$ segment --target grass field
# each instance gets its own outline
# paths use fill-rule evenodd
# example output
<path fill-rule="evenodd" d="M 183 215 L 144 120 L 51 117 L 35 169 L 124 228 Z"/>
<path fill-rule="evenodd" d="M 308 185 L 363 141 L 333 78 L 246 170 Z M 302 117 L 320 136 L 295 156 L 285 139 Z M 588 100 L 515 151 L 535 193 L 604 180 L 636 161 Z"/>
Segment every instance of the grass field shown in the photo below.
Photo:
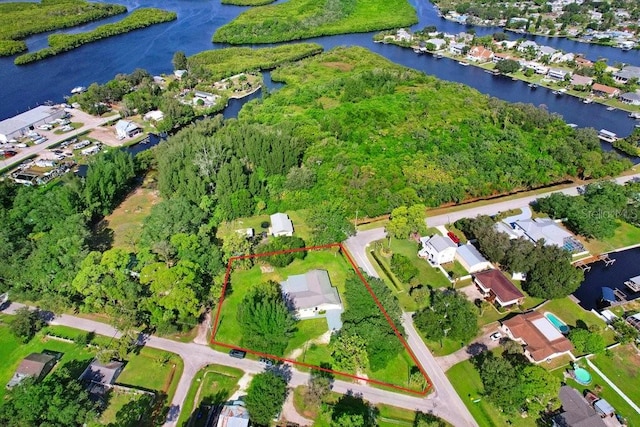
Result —
<path fill-rule="evenodd" d="M 591 359 L 592 363 L 596 366 L 612 381 L 631 399 L 635 402 L 640 403 L 640 389 L 637 384 L 640 384 L 640 354 L 635 350 L 631 344 L 626 344 L 615 347 L 606 353 L 597 355 Z"/>
<path fill-rule="evenodd" d="M 198 372 L 194 378 L 186 397 L 184 403 L 177 425 L 181 427 L 189 425 L 189 419 L 195 414 L 196 425 L 199 420 L 206 419 L 204 415 L 198 419 L 196 411 L 200 411 L 202 405 L 209 405 L 225 401 L 234 393 L 237 388 L 237 382 L 243 376 L 243 371 L 234 368 L 213 364 L 207 366 Z"/>
<path fill-rule="evenodd" d="M 221 239 L 225 236 L 234 231 L 240 229 L 253 228 L 255 233 L 268 232 L 268 228 L 262 229 L 260 225 L 264 222 L 270 223 L 270 215 L 265 214 L 243 218 L 239 218 L 229 222 L 221 223 L 217 230 L 216 236 Z M 286 213 L 292 221 L 294 229 L 294 236 L 301 238 L 306 242 L 309 242 L 311 237 L 311 230 L 304 219 L 306 214 L 306 210 L 302 210 L 298 211 L 287 211 Z"/>
<path fill-rule="evenodd" d="M 304 260 L 296 260 L 287 267 L 276 269 L 271 273 L 262 273 L 259 264 L 247 271 L 234 271 L 231 276 L 230 283 L 230 293 L 226 296 L 221 310 L 218 330 L 215 337 L 216 341 L 230 344 L 241 345 L 242 339 L 242 329 L 236 320 L 236 312 L 238 306 L 250 288 L 270 280 L 281 282 L 291 275 L 301 274 L 313 269 L 324 269 L 328 271 L 332 283 L 342 295 L 346 278 L 353 273 L 353 269 L 343 256 L 326 250 L 309 252 Z M 303 336 L 299 336 L 295 341 L 302 342 L 307 341 Z M 305 325 L 301 331 L 315 333 L 315 329 L 308 331 Z"/>
<path fill-rule="evenodd" d="M 416 12 L 406 0 L 290 0 L 281 4 L 256 7 L 241 13 L 234 21 L 219 28 L 213 36 L 213 42 L 227 42 L 233 44 L 270 43 L 328 35 L 371 31 L 384 29 L 406 27 L 417 22 Z"/>
<path fill-rule="evenodd" d="M 111 214 L 104 219 L 104 226 L 113 231 L 113 247 L 121 248 L 133 251 L 139 239 L 141 229 L 143 220 L 149 215 L 151 208 L 161 200 L 157 190 L 153 189 L 148 176 L 142 186 L 137 188 L 131 193 L 127 197 Z"/>
<path fill-rule="evenodd" d="M 614 250 L 634 245 L 640 244 L 640 228 L 637 227 L 622 221 L 617 221 L 620 225 L 615 231 L 614 236 L 600 240 L 591 239 L 590 241 L 580 237 L 579 238 L 587 250 L 591 253 L 595 255 L 610 252 Z"/>
<path fill-rule="evenodd" d="M 297 329 L 292 338 L 291 338 L 285 351 L 285 355 L 289 355 L 294 350 L 302 347 L 308 341 L 321 336 L 323 334 L 328 331 L 326 319 L 322 318 L 316 318 L 312 319 L 307 319 L 299 321 L 297 325 Z"/>

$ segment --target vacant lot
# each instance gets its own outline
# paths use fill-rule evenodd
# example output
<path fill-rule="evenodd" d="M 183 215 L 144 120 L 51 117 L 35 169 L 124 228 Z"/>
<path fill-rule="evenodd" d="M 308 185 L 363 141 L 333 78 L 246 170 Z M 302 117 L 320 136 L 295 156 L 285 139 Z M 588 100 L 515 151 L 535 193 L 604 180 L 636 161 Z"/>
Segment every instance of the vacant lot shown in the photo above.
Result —
<path fill-rule="evenodd" d="M 626 344 L 614 348 L 605 354 L 599 354 L 591 360 L 593 363 L 631 399 L 635 402 L 640 403 L 640 389 L 637 384 L 640 384 L 640 355 L 631 344 Z"/>

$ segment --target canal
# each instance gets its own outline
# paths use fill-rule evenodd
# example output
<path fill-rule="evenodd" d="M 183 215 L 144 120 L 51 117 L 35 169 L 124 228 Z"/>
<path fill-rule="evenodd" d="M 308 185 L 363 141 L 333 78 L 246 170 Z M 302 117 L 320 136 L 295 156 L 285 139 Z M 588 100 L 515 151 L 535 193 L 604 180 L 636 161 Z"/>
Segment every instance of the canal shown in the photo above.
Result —
<path fill-rule="evenodd" d="M 181 50 L 190 55 L 204 50 L 225 47 L 211 42 L 211 37 L 217 28 L 233 19 L 246 8 L 225 5 L 207 0 L 126 0 L 117 2 L 126 6 L 131 10 L 141 7 L 161 7 L 178 12 L 178 20 L 85 45 L 73 51 L 21 67 L 14 66 L 12 58 L 0 58 L 0 100 L 0 119 L 4 119 L 49 100 L 59 102 L 74 87 L 80 85 L 87 86 L 93 82 L 104 83 L 118 73 L 128 73 L 137 68 L 144 68 L 154 74 L 171 73 L 171 59 L 175 51 Z M 475 67 L 462 67 L 455 61 L 445 59 L 437 60 L 429 55 L 417 55 L 411 50 L 391 45 L 375 44 L 372 39 L 373 33 L 341 35 L 311 39 L 329 49 L 336 46 L 353 45 L 363 46 L 395 62 L 424 72 L 442 79 L 466 84 L 483 93 L 512 102 L 525 102 L 544 107 L 563 116 L 566 121 L 585 127 L 605 128 L 621 135 L 627 135 L 633 130 L 634 122 L 623 111 L 608 111 L 598 104 L 585 104 L 570 96 L 557 97 L 543 87 L 533 92 L 523 83 L 506 78 L 493 76 Z M 575 42 L 567 39 L 527 36 L 539 43 L 567 51 L 582 53 L 589 59 L 607 58 L 610 63 L 622 62 L 640 65 L 639 51 L 624 52 L 619 49 Z M 421 0 L 411 0 L 418 14 L 419 22 L 412 29 L 418 29 L 435 24 L 441 31 L 457 33 L 471 28 L 440 19 L 432 3 Z M 40 34 L 26 40 L 31 50 L 45 47 L 47 34 Z M 474 27 L 479 35 L 490 34 L 502 29 L 496 28 Z M 235 115 L 245 100 L 230 102 L 231 115 Z M 102 21 L 75 28 L 74 32 L 96 28 Z M 510 39 L 518 39 L 521 35 L 509 34 Z M 110 21 L 120 19 L 113 16 Z"/>

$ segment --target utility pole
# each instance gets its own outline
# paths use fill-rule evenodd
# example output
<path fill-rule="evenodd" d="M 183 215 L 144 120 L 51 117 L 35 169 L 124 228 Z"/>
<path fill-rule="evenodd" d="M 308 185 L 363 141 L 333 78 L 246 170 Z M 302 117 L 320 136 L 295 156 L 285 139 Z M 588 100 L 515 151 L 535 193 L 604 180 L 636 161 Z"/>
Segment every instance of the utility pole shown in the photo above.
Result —
<path fill-rule="evenodd" d="M 357 228 L 358 224 L 357 222 L 358 218 L 358 211 L 356 208 L 355 222 L 354 224 L 356 232 L 357 232 Z"/>

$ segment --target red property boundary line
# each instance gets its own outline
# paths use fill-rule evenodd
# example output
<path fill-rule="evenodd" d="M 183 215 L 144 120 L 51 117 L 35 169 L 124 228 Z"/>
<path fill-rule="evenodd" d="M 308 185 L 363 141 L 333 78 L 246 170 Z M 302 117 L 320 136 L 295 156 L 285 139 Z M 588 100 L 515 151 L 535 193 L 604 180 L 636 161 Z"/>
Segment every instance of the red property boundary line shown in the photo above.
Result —
<path fill-rule="evenodd" d="M 215 317 L 210 343 L 231 349 L 238 349 L 252 354 L 277 360 L 342 376 L 379 385 L 422 396 L 426 395 L 432 387 L 432 383 L 428 375 L 402 335 L 382 305 L 348 251 L 341 243 L 334 243 L 332 244 L 300 248 L 248 255 L 234 256 L 229 259 L 226 270 L 224 282 Z M 345 256 L 360 279 L 366 288 L 397 337 L 403 345 L 417 367 L 426 380 L 427 384 L 423 391 L 418 391 L 374 379 L 366 378 L 344 372 L 337 371 L 306 363 L 259 352 L 251 349 L 243 348 L 238 346 L 216 341 L 215 337 L 219 329 L 219 323 L 221 311 L 225 298 L 226 291 L 232 269 L 232 265 L 234 261 L 238 260 L 276 255 L 286 253 L 329 249 L 338 247 Z"/>

